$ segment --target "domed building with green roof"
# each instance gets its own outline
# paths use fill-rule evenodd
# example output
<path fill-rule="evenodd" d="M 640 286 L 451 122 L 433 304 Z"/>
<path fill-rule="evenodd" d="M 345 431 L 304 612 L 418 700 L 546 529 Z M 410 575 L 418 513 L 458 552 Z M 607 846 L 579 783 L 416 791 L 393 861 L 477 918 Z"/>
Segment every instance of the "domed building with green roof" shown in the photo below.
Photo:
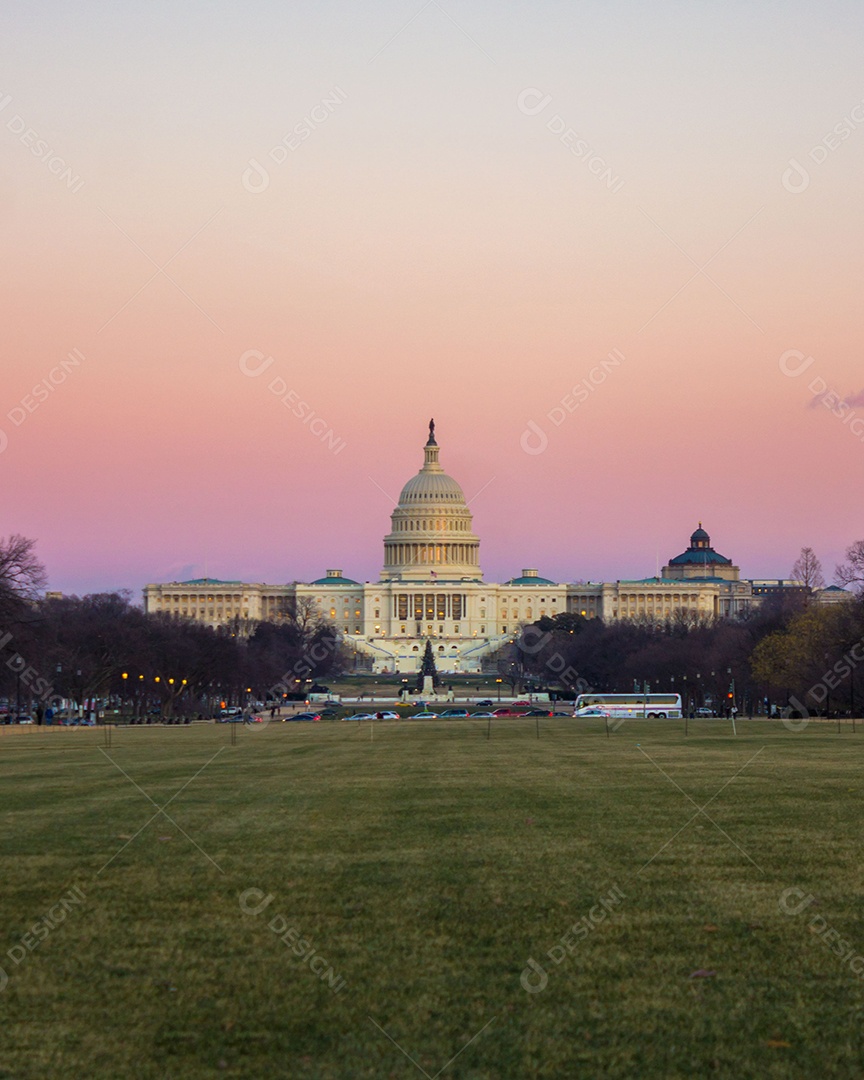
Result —
<path fill-rule="evenodd" d="M 666 580 L 694 579 L 736 581 L 740 580 L 740 569 L 732 564 L 732 560 L 721 555 L 712 548 L 709 535 L 700 521 L 697 528 L 691 535 L 689 548 L 680 554 L 670 559 L 668 564 L 663 568 L 662 577 Z"/>

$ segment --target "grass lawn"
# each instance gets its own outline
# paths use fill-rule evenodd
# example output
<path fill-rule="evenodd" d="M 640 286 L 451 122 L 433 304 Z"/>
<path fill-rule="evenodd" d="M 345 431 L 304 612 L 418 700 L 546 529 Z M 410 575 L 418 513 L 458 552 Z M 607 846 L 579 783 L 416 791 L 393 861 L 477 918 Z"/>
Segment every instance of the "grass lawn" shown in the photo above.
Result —
<path fill-rule="evenodd" d="M 107 747 L 103 730 L 4 729 L 0 735 L 1 901 L 0 1078 L 354 1078 L 711 1077 L 861 1077 L 864 1066 L 864 905 L 861 817 L 864 735 L 817 723 L 797 734 L 765 721 L 739 721 L 737 737 L 720 721 L 691 722 L 687 739 L 676 722 L 630 722 L 607 738 L 601 726 L 561 719 L 534 720 L 485 721 L 277 724 L 230 729 L 228 725 L 120 729 Z"/>

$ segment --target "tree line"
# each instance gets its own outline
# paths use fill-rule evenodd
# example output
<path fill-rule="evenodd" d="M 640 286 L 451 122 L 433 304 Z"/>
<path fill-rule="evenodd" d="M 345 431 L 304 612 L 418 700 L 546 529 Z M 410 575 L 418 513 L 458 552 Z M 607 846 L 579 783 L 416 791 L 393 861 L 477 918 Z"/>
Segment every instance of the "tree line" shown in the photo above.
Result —
<path fill-rule="evenodd" d="M 849 547 L 846 562 L 837 568 L 835 581 L 851 587 L 855 597 L 831 605 L 817 602 L 825 583 L 821 567 L 812 550 L 804 547 L 791 575 L 807 587 L 773 596 L 741 621 L 681 614 L 662 622 L 648 619 L 607 622 L 566 613 L 541 619 L 522 630 L 515 642 L 499 656 L 499 675 L 516 691 L 544 686 L 566 694 L 643 691 L 680 693 L 685 708 L 711 707 L 719 714 L 734 705 L 740 711 L 754 714 L 776 710 L 794 714 L 852 715 L 864 705 L 864 678 L 858 671 L 864 664 L 864 540 Z"/>
<path fill-rule="evenodd" d="M 127 591 L 83 596 L 44 598 L 45 573 L 36 556 L 33 541 L 15 535 L 0 542 L 0 695 L 25 712 L 66 700 L 81 706 L 85 702 L 109 699 L 132 715 L 143 717 L 156 712 L 165 717 L 209 715 L 223 703 L 243 705 L 250 699 L 279 701 L 283 695 L 304 696 L 313 682 L 343 669 L 345 661 L 335 628 L 302 606 L 279 624 L 261 623 L 247 639 L 226 628 L 216 629 L 167 614 L 144 614 Z"/>
<path fill-rule="evenodd" d="M 45 598 L 46 576 L 32 540 L 16 535 L 0 541 L 0 696 L 25 710 L 64 699 L 75 703 L 109 698 L 137 717 L 155 711 L 164 716 L 210 715 L 221 703 L 243 705 L 250 699 L 280 701 L 283 695 L 305 696 L 314 682 L 340 674 L 352 664 L 334 624 L 320 617 L 311 603 L 301 601 L 282 623 L 260 623 L 248 638 L 227 627 L 216 629 L 168 614 L 145 614 L 126 592 Z M 738 710 L 760 712 L 769 704 L 801 712 L 853 712 L 864 703 L 864 682 L 857 671 L 864 661 L 864 540 L 851 545 L 834 578 L 857 594 L 854 599 L 831 605 L 815 602 L 825 582 L 820 563 L 810 548 L 804 548 L 791 573 L 806 588 L 770 598 L 744 620 L 706 619 L 682 613 L 664 622 L 624 620 L 609 623 L 565 613 L 523 627 L 516 641 L 497 656 L 498 674 L 518 693 L 532 684 L 565 692 L 631 692 L 633 688 L 680 692 L 686 706 L 723 705 L 732 693 Z"/>

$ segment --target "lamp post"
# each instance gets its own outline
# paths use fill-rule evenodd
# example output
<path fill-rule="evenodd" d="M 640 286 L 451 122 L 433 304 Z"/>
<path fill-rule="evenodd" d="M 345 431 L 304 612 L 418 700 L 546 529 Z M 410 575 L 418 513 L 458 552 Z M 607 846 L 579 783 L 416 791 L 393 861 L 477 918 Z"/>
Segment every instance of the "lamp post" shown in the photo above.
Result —
<path fill-rule="evenodd" d="M 121 676 L 123 689 L 122 693 L 121 712 L 125 709 L 125 705 L 127 700 L 128 690 L 128 672 L 123 672 Z"/>
<path fill-rule="evenodd" d="M 496 678 L 497 692 L 497 698 L 499 705 L 501 700 L 501 688 L 502 678 Z"/>

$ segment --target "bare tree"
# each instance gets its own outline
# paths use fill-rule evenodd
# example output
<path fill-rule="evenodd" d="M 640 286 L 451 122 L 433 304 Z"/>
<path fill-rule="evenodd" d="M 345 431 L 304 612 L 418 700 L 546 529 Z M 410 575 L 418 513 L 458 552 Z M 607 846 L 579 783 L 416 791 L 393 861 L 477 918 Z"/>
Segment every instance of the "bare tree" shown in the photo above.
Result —
<path fill-rule="evenodd" d="M 290 614 L 290 621 L 298 630 L 304 639 L 312 636 L 321 629 L 324 624 L 324 620 L 314 599 L 310 597 L 297 597 Z"/>
<path fill-rule="evenodd" d="M 793 580 L 799 581 L 812 592 L 820 590 L 826 586 L 821 563 L 811 547 L 805 546 L 801 550 L 798 558 L 792 568 L 790 575 Z"/>
<path fill-rule="evenodd" d="M 838 565 L 835 572 L 836 583 L 842 586 L 852 585 L 859 592 L 864 592 L 864 540 L 859 540 L 846 549 L 846 563 Z"/>
<path fill-rule="evenodd" d="M 24 614 L 41 596 L 48 580 L 44 567 L 35 554 L 35 541 L 14 533 L 7 539 L 0 539 L 0 619 L 4 622 L 21 619 Z"/>

